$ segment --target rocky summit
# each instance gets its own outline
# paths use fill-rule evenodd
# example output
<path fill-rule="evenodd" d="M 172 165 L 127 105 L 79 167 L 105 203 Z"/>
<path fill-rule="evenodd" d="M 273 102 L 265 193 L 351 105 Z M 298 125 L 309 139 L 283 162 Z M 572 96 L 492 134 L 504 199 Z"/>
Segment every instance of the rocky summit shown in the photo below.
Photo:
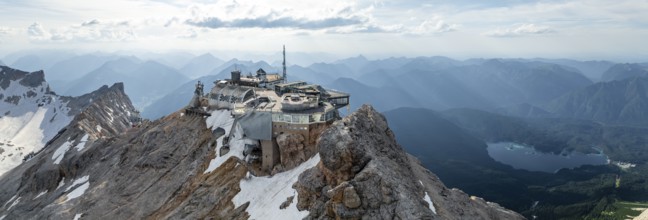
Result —
<path fill-rule="evenodd" d="M 110 87 L 104 86 L 93 92 L 78 97 L 60 96 L 50 90 L 49 84 L 45 81 L 43 70 L 29 73 L 0 65 L 0 175 L 8 171 L 42 151 L 63 133 L 63 129 L 71 123 L 81 126 L 95 134 L 104 133 L 117 134 L 121 128 L 131 126 L 128 117 L 137 115 L 128 97 L 124 92 L 124 87 L 122 83 L 117 83 Z M 116 120 L 121 115 L 127 115 L 126 119 Z"/>
<path fill-rule="evenodd" d="M 241 154 L 246 143 L 241 127 L 233 125 L 230 111 L 219 110 L 211 112 L 211 116 L 187 115 L 177 112 L 155 121 L 145 121 L 132 126 L 132 105 L 125 95 L 121 84 L 99 89 L 105 95 L 85 97 L 95 100 L 75 116 L 42 151 L 0 177 L 0 219 L 275 219 L 523 219 L 521 215 L 479 198 L 470 196 L 457 189 L 448 189 L 434 174 L 422 167 L 416 158 L 404 152 L 397 143 L 384 117 L 369 106 L 364 106 L 350 115 L 333 123 L 317 140 L 317 152 L 311 157 L 293 160 L 294 167 L 275 172 L 269 176 L 257 176 Z M 229 137 L 229 153 L 221 153 L 225 136 Z"/>
<path fill-rule="evenodd" d="M 477 197 L 470 197 L 458 189 L 448 189 L 434 174 L 422 167 L 417 159 L 403 151 L 400 145 L 396 143 L 394 135 L 389 128 L 384 116 L 378 113 L 370 106 L 364 105 L 358 111 L 339 121 L 323 133 L 318 143 L 321 162 L 316 166 L 303 172 L 294 186 L 298 192 L 297 207 L 301 210 L 309 210 L 308 219 L 523 219 L 520 215 Z"/>

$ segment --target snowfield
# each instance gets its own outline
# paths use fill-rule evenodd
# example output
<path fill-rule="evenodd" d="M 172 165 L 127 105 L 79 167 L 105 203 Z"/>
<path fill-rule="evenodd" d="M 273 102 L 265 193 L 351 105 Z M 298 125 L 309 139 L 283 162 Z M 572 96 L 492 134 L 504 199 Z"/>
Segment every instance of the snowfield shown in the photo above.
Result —
<path fill-rule="evenodd" d="M 250 219 L 302 219 L 310 213 L 307 211 L 299 211 L 296 206 L 297 200 L 297 192 L 291 187 L 298 179 L 299 175 L 307 169 L 314 167 L 319 163 L 320 159 L 319 154 L 317 154 L 301 164 L 296 168 L 276 174 L 271 177 L 252 177 L 249 179 L 243 179 L 240 184 L 241 190 L 233 199 L 235 206 L 240 206 L 249 201 L 250 204 L 246 211 L 250 214 Z M 281 204 L 285 202 L 290 196 L 294 196 L 291 204 L 284 209 L 280 209 Z"/>
<path fill-rule="evenodd" d="M 67 192 L 74 188 L 74 190 L 73 190 L 67 194 L 67 198 L 64 202 L 77 198 L 84 194 L 85 192 L 89 187 L 89 176 L 87 175 L 75 180 L 65 191 Z"/>
<path fill-rule="evenodd" d="M 204 173 L 209 173 L 217 168 L 231 156 L 235 156 L 241 158 L 243 149 L 234 148 L 232 145 L 232 141 L 230 141 L 230 152 L 224 157 L 218 156 L 222 143 L 223 138 L 229 135 L 232 126 L 234 122 L 234 118 L 231 116 L 231 112 L 228 110 L 216 110 L 211 112 L 211 116 L 206 119 L 206 123 L 208 127 L 212 129 L 212 131 L 216 130 L 219 127 L 225 130 L 225 134 L 217 139 L 216 153 L 216 157 L 210 161 L 208 168 L 206 169 Z M 234 135 L 237 136 L 242 137 L 242 135 Z"/>
<path fill-rule="evenodd" d="M 11 81 L 7 89 L 0 88 L 0 93 L 5 97 L 16 96 L 21 98 L 17 103 L 6 102 L 0 99 L 0 134 L 0 148 L 2 148 L 0 155 L 0 175 L 1 175 L 22 163 L 24 156 L 32 152 L 36 152 L 43 148 L 46 142 L 55 136 L 59 130 L 65 127 L 71 122 L 72 118 L 68 116 L 69 109 L 66 103 L 56 97 L 55 95 L 45 94 L 47 83 L 45 82 L 36 87 L 27 87 L 22 85 L 17 81 Z"/>

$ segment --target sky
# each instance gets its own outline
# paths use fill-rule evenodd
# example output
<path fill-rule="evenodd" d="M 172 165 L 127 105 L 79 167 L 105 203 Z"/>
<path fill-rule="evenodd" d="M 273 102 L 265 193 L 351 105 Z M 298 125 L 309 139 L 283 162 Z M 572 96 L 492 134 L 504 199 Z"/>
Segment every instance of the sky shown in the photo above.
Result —
<path fill-rule="evenodd" d="M 128 50 L 139 50 L 157 52 L 185 50 L 198 53 L 208 51 L 240 51 L 252 53 L 265 53 L 278 52 L 284 44 L 290 51 L 332 54 L 340 56 L 353 56 L 361 54 L 371 58 L 406 56 L 445 56 L 461 59 L 481 57 L 602 59 L 621 61 L 648 62 L 648 0 L 586 1 L 536 1 L 514 0 L 478 1 L 458 0 L 412 0 L 392 1 L 370 0 L 334 0 L 320 1 L 298 0 L 261 1 L 241 0 L 202 0 L 198 1 L 166 0 L 57 1 L 53 0 L 0 0 L 0 56 L 24 50 L 57 49 L 110 52 Z"/>

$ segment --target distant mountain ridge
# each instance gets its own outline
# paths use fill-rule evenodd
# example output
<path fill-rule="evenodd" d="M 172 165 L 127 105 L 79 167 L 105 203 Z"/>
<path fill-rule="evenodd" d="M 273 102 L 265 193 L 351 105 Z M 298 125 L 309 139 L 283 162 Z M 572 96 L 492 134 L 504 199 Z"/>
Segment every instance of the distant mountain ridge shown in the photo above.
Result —
<path fill-rule="evenodd" d="M 465 107 L 484 109 L 494 109 L 515 104 L 526 103 L 538 104 L 547 102 L 554 98 L 578 88 L 584 87 L 593 83 L 581 74 L 564 67 L 554 64 L 538 62 L 521 62 L 495 59 L 480 61 L 475 61 L 468 65 L 445 58 L 436 58 L 434 62 L 437 66 L 433 65 L 421 58 L 414 62 L 404 65 L 400 69 L 386 70 L 362 76 L 363 82 L 374 82 L 374 84 L 389 86 L 399 88 L 407 92 L 411 97 L 415 97 L 425 108 L 442 109 Z M 415 63 L 421 63 L 418 67 Z"/>
<path fill-rule="evenodd" d="M 563 117 L 586 119 L 610 123 L 619 123 L 633 125 L 640 125 L 644 126 L 648 125 L 648 78 L 637 77 L 618 81 L 602 82 L 586 87 L 565 95 L 553 101 L 547 105 L 547 110 Z"/>
<path fill-rule="evenodd" d="M 571 68 L 578 71 L 591 80 L 597 82 L 601 80 L 602 74 L 615 64 L 614 62 L 599 60 L 582 61 L 578 60 L 566 59 L 552 59 L 537 58 L 529 60 L 557 64 L 563 66 Z M 513 59 L 516 60 L 524 61 L 524 59 Z"/>
<path fill-rule="evenodd" d="M 216 68 L 224 64 L 225 62 L 215 57 L 209 53 L 205 53 L 194 58 L 188 61 L 184 66 L 179 69 L 180 72 L 189 78 L 193 79 L 198 78 L 204 76 L 208 74 Z"/>
<path fill-rule="evenodd" d="M 605 72 L 603 73 L 602 77 L 602 81 L 622 80 L 635 77 L 648 77 L 648 64 L 630 63 L 626 63 L 622 64 L 617 64 L 611 67 Z"/>
<path fill-rule="evenodd" d="M 189 80 L 187 77 L 181 74 L 174 69 L 154 61 L 148 61 L 142 62 L 135 59 L 122 58 L 117 60 L 111 61 L 106 63 L 99 68 L 74 81 L 65 93 L 69 95 L 78 95 L 89 92 L 94 88 L 119 82 L 123 82 L 126 86 L 126 93 L 130 96 L 134 103 L 138 108 L 143 109 L 159 98 L 162 97 Z"/>

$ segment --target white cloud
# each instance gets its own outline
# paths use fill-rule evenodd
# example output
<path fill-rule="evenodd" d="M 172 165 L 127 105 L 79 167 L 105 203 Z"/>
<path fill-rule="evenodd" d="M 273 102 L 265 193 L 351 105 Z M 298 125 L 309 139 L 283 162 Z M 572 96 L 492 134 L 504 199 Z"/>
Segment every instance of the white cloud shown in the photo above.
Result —
<path fill-rule="evenodd" d="M 457 30 L 458 25 L 456 24 L 449 24 L 447 23 L 443 20 L 437 18 L 437 19 L 426 20 L 424 21 L 417 27 L 411 32 L 414 34 L 427 34 L 442 33 L 449 32 Z"/>
<path fill-rule="evenodd" d="M 0 26 L 0 36 L 3 35 L 7 35 L 13 32 L 12 29 L 13 28 L 5 27 Z"/>
<path fill-rule="evenodd" d="M 39 23 L 34 23 L 28 27 L 27 32 L 31 40 L 39 42 L 74 42 L 102 42 L 125 41 L 129 41 L 137 39 L 137 36 L 134 31 L 134 27 L 130 21 L 102 21 L 95 19 L 83 22 L 79 25 L 74 25 L 60 28 L 56 28 L 49 31 L 45 30 Z"/>
<path fill-rule="evenodd" d="M 439 1 L 425 2 L 406 0 L 402 1 L 346 0 L 312 1 L 290 0 L 263 1 L 251 0 L 153 0 L 143 1 L 121 0 L 105 1 L 92 0 L 88 1 L 41 1 L 37 4 L 4 4 L 0 9 L 0 21 L 9 31 L 0 29 L 0 38 L 3 42 L 1 54 L 13 50 L 40 48 L 90 48 L 94 50 L 151 49 L 192 49 L 196 50 L 223 49 L 258 51 L 274 51 L 277 47 L 268 43 L 269 38 L 299 45 L 301 50 L 309 51 L 357 54 L 374 52 L 391 55 L 400 49 L 403 54 L 413 54 L 418 51 L 417 55 L 485 54 L 541 56 L 545 54 L 589 54 L 615 50 L 619 55 L 632 51 L 648 51 L 644 43 L 648 30 L 648 4 L 634 0 L 618 0 L 613 4 L 602 0 L 580 1 L 507 1 L 503 2 Z M 194 37 L 219 41 L 186 40 Z M 40 22 L 27 29 L 35 20 Z M 504 39 L 500 37 L 517 37 L 514 39 Z M 77 42 L 95 42 L 81 45 Z M 515 49 L 506 49 L 515 43 Z M 345 45 L 333 48 L 327 45 Z"/>
<path fill-rule="evenodd" d="M 27 33 L 29 37 L 33 40 L 45 40 L 51 37 L 51 34 L 46 30 L 43 27 L 40 23 L 34 23 L 27 28 Z"/>
<path fill-rule="evenodd" d="M 483 35 L 493 37 L 516 37 L 528 35 L 536 35 L 552 33 L 556 32 L 555 30 L 547 26 L 538 25 L 532 24 L 522 24 L 509 28 L 504 29 L 500 28 L 495 30 L 483 33 Z"/>
<path fill-rule="evenodd" d="M 183 33 L 178 36 L 178 38 L 191 39 L 197 38 L 198 36 L 198 32 L 193 29 L 188 29 Z"/>
<path fill-rule="evenodd" d="M 254 1 L 221 1 L 215 4 L 207 5 L 193 5 L 188 8 L 191 17 L 184 20 L 184 24 L 192 26 L 215 29 L 283 29 L 307 31 L 318 30 L 327 30 L 323 33 L 351 33 L 360 32 L 364 33 L 389 32 L 394 30 L 394 26 L 378 25 L 372 15 L 373 6 L 358 8 L 356 5 L 342 2 L 335 2 L 318 6 L 312 5 L 301 8 L 294 7 L 283 7 L 279 4 L 267 5 Z M 179 18 L 175 17 L 167 22 L 166 27 L 179 23 Z"/>

